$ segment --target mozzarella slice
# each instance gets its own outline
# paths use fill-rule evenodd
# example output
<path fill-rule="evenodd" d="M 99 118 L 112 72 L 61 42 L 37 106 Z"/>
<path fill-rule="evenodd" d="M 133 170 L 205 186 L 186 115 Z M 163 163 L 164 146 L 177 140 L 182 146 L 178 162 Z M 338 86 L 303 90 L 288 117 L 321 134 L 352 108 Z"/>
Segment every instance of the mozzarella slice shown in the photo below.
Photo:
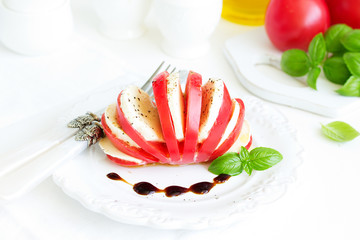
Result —
<path fill-rule="evenodd" d="M 167 79 L 167 96 L 168 104 L 170 111 L 172 119 L 176 137 L 181 142 L 184 138 L 184 103 L 183 94 L 181 90 L 180 82 L 179 77 L 179 72 L 177 72 L 169 75 Z"/>
<path fill-rule="evenodd" d="M 121 160 L 135 163 L 139 165 L 147 164 L 146 163 L 146 162 L 128 155 L 122 152 L 115 147 L 107 137 L 100 139 L 99 144 L 100 148 L 104 151 L 105 154 Z"/>
<path fill-rule="evenodd" d="M 107 125 L 111 131 L 117 138 L 122 140 L 129 144 L 130 146 L 139 147 L 121 128 L 117 120 L 116 105 L 115 103 L 108 106 L 105 111 L 105 120 Z"/>
<path fill-rule="evenodd" d="M 242 127 L 241 132 L 238 138 L 235 142 L 230 148 L 227 152 L 239 152 L 241 146 L 246 146 L 249 142 L 251 138 L 251 129 L 249 124 L 248 121 L 244 120 Z"/>
<path fill-rule="evenodd" d="M 157 109 L 149 95 L 142 90 L 135 86 L 130 86 L 121 92 L 121 108 L 126 118 L 130 123 L 134 129 L 140 133 L 146 141 L 164 142 L 159 118 L 158 114 Z"/>
<path fill-rule="evenodd" d="M 218 148 L 229 136 L 232 132 L 235 127 L 238 120 L 239 115 L 240 111 L 240 106 L 238 102 L 234 99 L 232 100 L 234 108 L 231 119 L 230 120 L 222 137 L 217 147 Z"/>
<path fill-rule="evenodd" d="M 199 133 L 199 142 L 203 142 L 208 136 L 210 131 L 216 120 L 223 102 L 224 90 L 224 82 L 220 79 L 210 79 L 202 88 L 202 102 L 201 115 Z"/>

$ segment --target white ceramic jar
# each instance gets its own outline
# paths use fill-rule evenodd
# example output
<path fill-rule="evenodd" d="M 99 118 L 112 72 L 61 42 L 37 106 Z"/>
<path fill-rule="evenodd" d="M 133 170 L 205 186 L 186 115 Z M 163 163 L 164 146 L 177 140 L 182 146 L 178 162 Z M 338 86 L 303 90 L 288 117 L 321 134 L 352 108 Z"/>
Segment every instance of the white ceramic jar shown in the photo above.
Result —
<path fill-rule="evenodd" d="M 181 58 L 195 58 L 205 54 L 208 50 L 210 45 L 208 39 L 215 29 L 221 17 L 222 4 L 222 0 L 155 0 L 154 9 L 157 25 L 163 36 L 162 48 L 169 55 Z"/>
<path fill-rule="evenodd" d="M 99 24 L 99 30 L 105 35 L 111 38 L 122 40 L 137 38 L 143 34 L 145 30 L 144 21 L 148 13 L 151 4 L 151 0 L 92 0 L 94 10 L 96 13 L 100 21 Z"/>
<path fill-rule="evenodd" d="M 2 43 L 8 48 L 16 52 L 27 55 L 43 55 L 48 54 L 65 46 L 68 42 L 73 32 L 73 22 L 69 0 L 0 0 L 0 34 Z"/>

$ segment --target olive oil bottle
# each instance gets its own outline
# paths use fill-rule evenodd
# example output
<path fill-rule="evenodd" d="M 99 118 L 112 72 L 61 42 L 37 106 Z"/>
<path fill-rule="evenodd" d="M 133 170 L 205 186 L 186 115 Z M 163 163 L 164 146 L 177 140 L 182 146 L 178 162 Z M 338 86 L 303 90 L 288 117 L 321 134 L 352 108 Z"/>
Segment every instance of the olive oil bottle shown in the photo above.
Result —
<path fill-rule="evenodd" d="M 266 9 L 268 4 L 270 0 L 223 0 L 222 18 L 232 22 L 244 25 L 255 26 L 263 25 L 264 23 Z"/>

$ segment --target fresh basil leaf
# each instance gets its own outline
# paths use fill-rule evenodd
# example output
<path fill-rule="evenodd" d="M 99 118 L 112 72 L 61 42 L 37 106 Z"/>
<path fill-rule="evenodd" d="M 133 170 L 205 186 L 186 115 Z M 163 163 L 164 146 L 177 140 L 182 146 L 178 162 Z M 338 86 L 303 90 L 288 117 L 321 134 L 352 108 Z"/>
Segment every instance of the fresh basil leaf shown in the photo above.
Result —
<path fill-rule="evenodd" d="M 348 67 L 349 71 L 354 75 L 358 77 L 360 77 L 360 53 L 346 52 L 343 57 L 347 67 Z"/>
<path fill-rule="evenodd" d="M 360 133 L 353 128 L 353 127 L 348 124 L 344 122 L 339 121 L 335 121 L 330 123 L 326 125 L 322 125 L 322 130 L 323 134 L 334 141 L 343 142 L 351 141 L 352 140 L 360 135 Z"/>
<path fill-rule="evenodd" d="M 341 95 L 346 96 L 360 97 L 360 79 L 359 77 L 351 76 L 345 83 L 343 87 L 335 91 Z"/>
<path fill-rule="evenodd" d="M 239 154 L 234 152 L 229 152 L 215 159 L 211 164 L 208 169 L 211 172 L 218 175 L 221 174 L 227 174 L 232 176 L 239 175 L 243 170 L 242 163 L 240 160 Z"/>
<path fill-rule="evenodd" d="M 249 161 L 249 151 L 243 146 L 241 146 L 241 148 L 239 152 L 240 161 L 245 162 Z"/>
<path fill-rule="evenodd" d="M 324 36 L 326 45 L 326 49 L 328 52 L 335 53 L 344 52 L 345 50 L 344 46 L 341 44 L 340 40 L 344 35 L 352 30 L 352 28 L 345 24 L 336 24 L 332 26 L 326 31 Z"/>
<path fill-rule="evenodd" d="M 319 33 L 314 37 L 310 43 L 308 50 L 310 58 L 311 64 L 314 67 L 319 65 L 324 59 L 326 55 L 326 46 L 324 38 L 322 33 Z"/>
<path fill-rule="evenodd" d="M 243 162 L 243 168 L 248 175 L 250 176 L 252 173 L 253 169 L 250 164 L 250 162 Z"/>
<path fill-rule="evenodd" d="M 311 68 L 308 74 L 307 78 L 307 82 L 308 86 L 309 86 L 315 90 L 317 90 L 316 84 L 317 82 L 317 80 L 321 72 L 321 69 L 318 67 L 314 67 L 312 68 Z"/>
<path fill-rule="evenodd" d="M 344 47 L 348 50 L 352 52 L 359 52 L 360 50 L 360 29 L 356 29 L 351 31 L 350 31 L 344 35 L 341 39 L 341 42 Z"/>
<path fill-rule="evenodd" d="M 250 159 L 249 163 L 251 167 L 255 170 L 260 171 L 265 170 L 275 165 L 280 162 L 283 158 L 283 156 L 277 151 L 271 148 L 259 147 L 256 148 L 250 151 Z"/>
<path fill-rule="evenodd" d="M 342 57 L 334 56 L 333 57 L 326 59 L 323 65 L 323 69 L 325 77 L 330 81 L 334 83 L 343 85 L 346 81 L 351 75 L 351 74 L 346 65 Z"/>
<path fill-rule="evenodd" d="M 284 72 L 292 76 L 299 77 L 299 76 L 303 76 L 308 73 L 310 66 L 310 61 L 308 55 L 304 51 L 297 49 L 286 50 L 282 55 L 281 62 L 281 67 Z"/>

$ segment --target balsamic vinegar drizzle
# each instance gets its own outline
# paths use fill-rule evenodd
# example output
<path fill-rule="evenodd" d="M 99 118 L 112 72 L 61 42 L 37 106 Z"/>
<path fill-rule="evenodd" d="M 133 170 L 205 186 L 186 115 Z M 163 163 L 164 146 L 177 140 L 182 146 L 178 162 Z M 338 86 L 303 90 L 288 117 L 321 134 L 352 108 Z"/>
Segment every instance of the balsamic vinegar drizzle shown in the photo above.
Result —
<path fill-rule="evenodd" d="M 121 177 L 116 173 L 113 172 L 106 175 L 110 180 L 122 181 L 132 186 L 133 186 L 133 190 L 137 193 L 141 195 L 148 195 L 163 192 L 168 197 L 173 197 L 181 195 L 188 192 L 192 192 L 196 194 L 205 194 L 209 192 L 215 185 L 223 183 L 227 181 L 231 176 L 226 174 L 221 174 L 214 178 L 212 182 L 202 182 L 196 183 L 187 188 L 179 186 L 169 186 L 163 189 L 160 189 L 148 182 L 140 182 L 135 184 L 131 184 Z"/>

